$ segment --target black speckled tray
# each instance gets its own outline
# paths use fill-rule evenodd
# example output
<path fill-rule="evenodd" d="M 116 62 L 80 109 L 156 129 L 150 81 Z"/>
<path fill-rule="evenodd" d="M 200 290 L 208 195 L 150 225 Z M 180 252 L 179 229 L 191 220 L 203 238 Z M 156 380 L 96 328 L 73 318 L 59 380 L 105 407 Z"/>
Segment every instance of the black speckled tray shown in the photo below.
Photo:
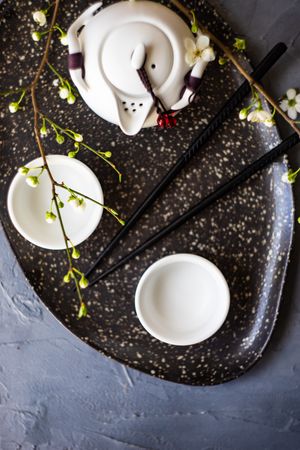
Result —
<path fill-rule="evenodd" d="M 178 230 L 113 274 L 86 294 L 89 311 L 88 319 L 76 320 L 77 299 L 70 288 L 61 282 L 65 269 L 65 261 L 63 252 L 50 252 L 34 246 L 24 240 L 12 226 L 6 210 L 6 197 L 9 185 L 18 167 L 38 155 L 31 128 L 32 114 L 30 108 L 11 116 L 1 103 L 1 113 L 3 125 L 1 156 L 1 218 L 12 246 L 26 275 L 43 302 L 64 325 L 76 335 L 101 352 L 132 367 L 163 379 L 194 385 L 210 385 L 228 381 L 241 375 L 259 359 L 270 338 L 276 318 L 287 264 L 293 229 L 293 200 L 290 186 L 281 182 L 281 175 L 287 169 L 284 161 L 278 162 L 198 217 L 188 222 Z M 80 159 L 92 167 L 99 178 L 104 189 L 106 203 L 120 210 L 127 218 L 222 104 L 241 82 L 241 78 L 229 64 L 221 68 L 216 64 L 211 64 L 204 77 L 200 94 L 196 102 L 178 116 L 178 126 L 171 130 L 146 129 L 135 138 L 125 137 L 118 128 L 101 120 L 80 100 L 72 107 L 59 99 L 52 85 L 52 75 L 46 72 L 39 98 L 43 110 L 58 121 L 83 133 L 87 143 L 113 151 L 113 158 L 124 175 L 123 183 L 119 184 L 113 171 L 88 153 L 80 153 Z M 175 347 L 160 342 L 146 333 L 139 323 L 134 310 L 134 294 L 140 276 L 149 265 L 163 256 L 177 252 L 191 252 L 209 258 L 222 270 L 228 281 L 231 293 L 231 308 L 225 324 L 215 335 L 201 344 L 188 347 Z M 103 269 L 209 192 L 279 141 L 277 130 L 242 123 L 235 114 L 193 160 L 101 268 Z M 0 63 L 1 89 L 21 84 L 26 85 L 38 61 L 39 51 L 28 36 L 32 28 L 31 9 L 25 1 L 6 0 L 0 7 Z M 118 229 L 118 224 L 106 214 L 99 227 L 89 240 L 80 246 L 82 256 L 81 267 L 86 270 Z M 232 39 L 232 31 L 205 1 L 200 4 L 202 20 L 214 31 L 226 39 Z M 59 22 L 65 29 L 90 2 L 83 0 L 62 1 Z M 66 49 L 57 44 L 50 57 L 55 66 L 66 73 Z M 50 138 L 46 145 L 49 153 L 67 153 L 69 145 L 59 146 Z M 35 2 L 34 9 L 43 4 Z"/>

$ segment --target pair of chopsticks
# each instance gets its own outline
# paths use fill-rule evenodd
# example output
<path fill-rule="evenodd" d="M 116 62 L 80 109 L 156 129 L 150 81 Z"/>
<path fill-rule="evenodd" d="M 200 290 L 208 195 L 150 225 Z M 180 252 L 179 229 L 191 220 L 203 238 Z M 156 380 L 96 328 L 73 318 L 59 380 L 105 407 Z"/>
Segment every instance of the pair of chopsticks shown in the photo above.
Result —
<path fill-rule="evenodd" d="M 188 220 L 201 212 L 223 197 L 247 180 L 253 175 L 273 162 L 280 156 L 286 153 L 291 148 L 300 142 L 300 136 L 295 132 L 275 147 L 256 160 L 228 181 L 221 185 L 214 191 L 196 204 L 186 212 L 176 218 L 170 223 L 158 232 L 153 235 L 142 244 L 123 258 L 117 263 L 104 272 L 99 275 L 96 279 L 91 282 L 92 285 L 104 278 L 111 273 L 148 248 L 156 243 L 165 236 L 179 227 Z"/>
<path fill-rule="evenodd" d="M 181 156 L 128 220 L 123 228 L 117 234 L 102 252 L 96 261 L 86 274 L 87 277 L 96 269 L 100 262 L 112 249 L 121 238 L 125 236 L 128 232 L 143 214 L 171 182 L 194 155 L 209 139 L 213 134 L 224 122 L 238 105 L 249 93 L 251 89 L 249 84 L 246 80 L 229 99 L 225 103 L 221 109 Z M 174 230 L 191 218 L 231 191 L 236 187 L 245 181 L 255 173 L 265 167 L 276 159 L 299 141 L 299 136 L 295 133 L 247 167 L 227 182 L 219 186 L 216 190 L 200 201 L 185 213 L 175 219 L 161 230 L 152 236 L 142 244 L 123 258 L 117 263 L 90 282 L 90 287 L 111 273 Z M 279 58 L 283 55 L 287 48 L 285 44 L 279 43 L 273 48 L 252 73 L 252 77 L 257 81 L 264 76 Z"/>

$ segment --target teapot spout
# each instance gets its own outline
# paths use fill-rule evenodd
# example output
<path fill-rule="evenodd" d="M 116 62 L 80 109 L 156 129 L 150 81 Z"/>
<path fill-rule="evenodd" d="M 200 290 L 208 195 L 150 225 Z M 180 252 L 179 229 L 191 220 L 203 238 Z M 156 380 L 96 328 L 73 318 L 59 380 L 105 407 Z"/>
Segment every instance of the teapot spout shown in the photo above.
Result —
<path fill-rule="evenodd" d="M 131 136 L 135 135 L 140 131 L 144 124 L 153 106 L 153 101 L 151 97 L 150 98 L 136 99 L 132 101 L 130 100 L 125 101 L 119 98 L 116 98 L 118 111 L 119 125 L 122 131 L 127 135 Z"/>

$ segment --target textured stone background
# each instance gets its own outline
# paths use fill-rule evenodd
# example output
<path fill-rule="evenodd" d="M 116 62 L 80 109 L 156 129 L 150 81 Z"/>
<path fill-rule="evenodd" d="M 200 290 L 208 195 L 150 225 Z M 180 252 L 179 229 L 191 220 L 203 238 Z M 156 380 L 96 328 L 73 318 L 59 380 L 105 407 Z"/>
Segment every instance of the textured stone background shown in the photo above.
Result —
<path fill-rule="evenodd" d="M 247 374 L 238 380 L 221 386 L 205 388 L 194 388 L 163 382 L 124 367 L 101 356 L 74 337 L 54 320 L 47 310 L 41 307 L 20 271 L 2 230 L 0 232 L 0 418 L 0 450 L 33 449 L 41 450 L 140 449 L 208 449 L 278 449 L 283 450 L 300 448 L 300 307 L 299 303 L 300 281 L 300 263 L 299 258 L 300 228 L 296 226 L 294 244 L 278 323 L 271 342 L 262 360 Z M 268 78 L 268 86 L 278 97 L 289 87 L 300 87 L 300 34 L 299 30 L 300 0 L 247 0 L 212 0 L 213 4 L 221 11 L 237 32 L 245 35 L 249 43 L 249 54 L 254 62 L 258 61 L 276 41 L 283 40 L 290 46 L 289 52 Z M 300 163 L 300 155 L 291 155 L 290 160 L 293 167 Z M 296 209 L 300 196 L 300 182 L 295 187 Z M 282 135 L 290 131 L 282 125 Z"/>

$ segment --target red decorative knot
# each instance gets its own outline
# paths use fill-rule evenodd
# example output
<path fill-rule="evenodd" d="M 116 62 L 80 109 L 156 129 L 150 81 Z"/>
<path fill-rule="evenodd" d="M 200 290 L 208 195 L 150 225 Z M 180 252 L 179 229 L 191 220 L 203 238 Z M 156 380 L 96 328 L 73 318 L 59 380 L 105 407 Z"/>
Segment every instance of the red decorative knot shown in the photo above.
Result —
<path fill-rule="evenodd" d="M 161 128 L 171 128 L 175 126 L 176 126 L 177 121 L 175 117 L 170 114 L 166 113 L 159 113 L 157 120 L 157 125 Z"/>

